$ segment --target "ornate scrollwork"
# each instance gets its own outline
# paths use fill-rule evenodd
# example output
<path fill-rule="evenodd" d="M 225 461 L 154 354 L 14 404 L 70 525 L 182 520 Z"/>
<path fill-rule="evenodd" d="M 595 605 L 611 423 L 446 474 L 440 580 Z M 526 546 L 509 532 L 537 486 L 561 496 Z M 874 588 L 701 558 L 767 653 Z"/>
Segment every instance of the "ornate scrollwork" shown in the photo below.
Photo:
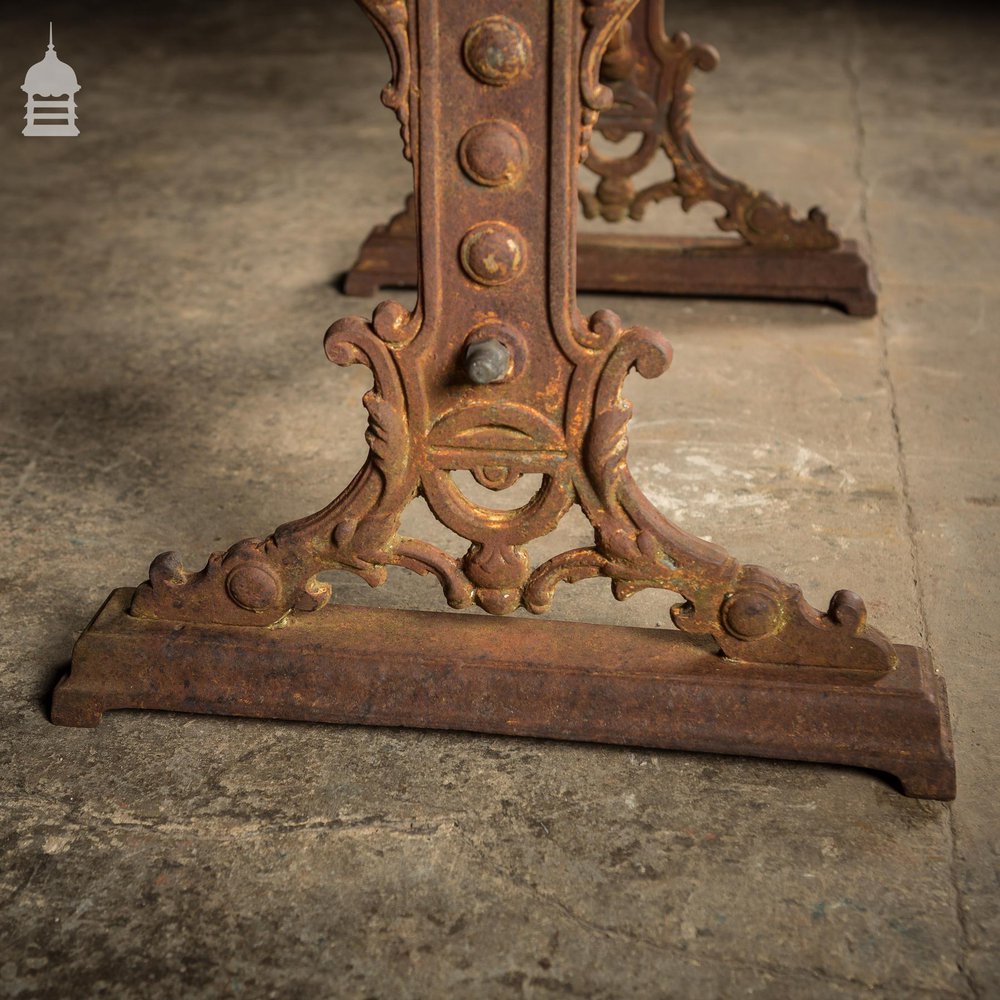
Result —
<path fill-rule="evenodd" d="M 274 625 L 292 611 L 315 611 L 330 599 L 330 586 L 314 579 L 319 571 L 336 568 L 352 571 L 374 587 L 385 581 L 387 565 L 402 565 L 420 572 L 433 571 L 446 585 L 450 600 L 468 603 L 445 554 L 424 543 L 398 538 L 397 531 L 402 511 L 416 493 L 418 480 L 412 459 L 405 395 L 393 345 L 407 342 L 412 315 L 396 303 L 384 303 L 377 308 L 371 324 L 355 316 L 333 324 L 324 340 L 327 357 L 337 365 L 364 364 L 373 371 L 373 387 L 362 399 L 370 418 L 366 435 L 370 450 L 366 463 L 343 493 L 319 513 L 278 527 L 267 539 L 243 539 L 224 553 L 213 553 L 201 572 L 186 572 L 176 553 L 163 553 L 152 562 L 148 581 L 135 590 L 130 612 L 138 616 L 244 625 Z"/>
<path fill-rule="evenodd" d="M 135 616 L 257 625 L 273 624 L 290 613 L 316 610 L 328 601 L 331 588 L 315 579 L 319 571 L 336 567 L 356 574 L 375 587 L 385 582 L 387 565 L 437 577 L 452 608 L 475 603 L 492 614 L 507 614 L 522 606 L 537 615 L 549 610 L 557 585 L 599 576 L 608 578 L 619 601 L 649 586 L 679 593 L 686 599 L 671 610 L 679 629 L 714 636 L 723 652 L 734 659 L 846 667 L 876 673 L 892 668 L 893 648 L 883 636 L 867 626 L 864 604 L 851 592 L 838 591 L 825 615 L 810 606 L 796 587 L 755 566 L 741 566 L 721 548 L 687 534 L 656 511 L 641 494 L 627 467 L 627 427 L 632 408 L 621 392 L 630 370 L 652 379 L 668 369 L 672 350 L 662 335 L 645 327 L 624 328 L 616 315 L 604 309 L 588 322 L 595 354 L 585 363 L 593 395 L 580 458 L 553 451 L 555 430 L 534 413 L 526 453 L 508 462 L 468 466 L 479 480 L 494 489 L 506 488 L 542 454 L 543 482 L 536 495 L 518 510 L 489 510 L 465 498 L 446 469 L 420 462 L 413 456 L 406 394 L 397 354 L 408 341 L 411 314 L 396 304 L 382 303 L 370 323 L 355 317 L 336 322 L 325 341 L 327 356 L 337 364 L 363 363 L 373 371 L 374 384 L 363 400 L 369 415 L 369 459 L 344 493 L 317 515 L 279 527 L 268 539 L 246 539 L 210 557 L 203 571 L 188 574 L 172 552 L 156 557 L 148 581 L 136 590 L 131 609 Z M 472 543 L 461 561 L 422 541 L 397 536 L 401 512 L 420 491 L 437 517 Z M 594 528 L 595 545 L 560 553 L 532 571 L 524 542 L 552 531 L 574 501 L 581 506 Z M 463 410 L 442 424 L 461 441 L 466 423 L 475 431 L 475 411 Z"/>
<path fill-rule="evenodd" d="M 742 566 L 719 547 L 684 532 L 651 507 L 633 480 L 627 466 L 627 426 L 632 406 L 621 396 L 625 377 L 632 369 L 649 379 L 665 372 L 671 360 L 670 346 L 657 332 L 639 327 L 620 332 L 609 350 L 597 384 L 584 461 L 584 479 L 576 481 L 579 501 L 595 530 L 595 546 L 561 553 L 536 569 L 525 584 L 522 604 L 536 615 L 549 610 L 557 585 L 600 576 L 610 579 L 614 596 L 620 601 L 650 586 L 680 593 L 686 600 L 670 609 L 676 627 L 692 633 L 713 636 L 726 656 L 747 661 L 842 667 L 877 674 L 890 670 L 896 661 L 892 646 L 883 635 L 867 626 L 864 602 L 848 590 L 836 593 L 825 615 L 808 605 L 798 587 L 785 583 L 761 567 Z M 610 330 L 619 325 L 605 315 L 603 325 Z"/>
<path fill-rule="evenodd" d="M 472 604 L 474 595 L 474 587 L 467 577 L 463 575 L 460 561 L 448 555 L 433 545 L 416 539 L 405 539 L 395 546 L 393 563 L 421 575 L 432 573 L 440 582 L 449 606 L 456 609 L 466 608 Z"/>
<path fill-rule="evenodd" d="M 614 100 L 614 92 L 600 81 L 601 62 L 612 36 L 622 27 L 638 0 L 584 0 L 584 17 L 585 32 L 580 61 L 580 86 L 582 110 L 580 140 L 580 161 L 585 160 L 595 124 L 601 112 L 611 107 Z"/>
<path fill-rule="evenodd" d="M 410 124 L 411 61 L 409 43 L 409 16 L 406 0 L 358 0 L 381 36 L 389 54 L 392 71 L 391 79 L 382 90 L 381 99 L 384 105 L 395 112 L 400 125 L 400 133 L 403 144 L 403 155 L 408 160 L 412 160 Z"/>
<path fill-rule="evenodd" d="M 430 319 L 424 305 L 379 304 L 370 322 L 354 316 L 332 324 L 325 338 L 326 355 L 337 365 L 363 364 L 373 372 L 373 386 L 366 394 L 368 458 L 348 488 L 323 511 L 280 527 L 267 539 L 246 539 L 211 557 L 200 573 L 187 573 L 174 553 L 158 556 L 130 607 L 134 616 L 243 625 L 273 626 L 289 614 L 316 610 L 330 598 L 330 587 L 316 576 L 329 569 L 347 570 L 378 587 L 392 565 L 437 578 L 452 608 L 477 604 L 492 614 L 549 610 L 557 585 L 599 576 L 608 579 L 619 601 L 647 587 L 678 593 L 684 599 L 671 610 L 678 629 L 713 637 L 732 659 L 841 667 L 876 674 L 892 668 L 893 652 L 886 639 L 866 625 L 864 604 L 849 592 L 837 592 L 825 614 L 807 605 L 799 589 L 756 566 L 743 566 L 718 546 L 688 534 L 657 511 L 643 496 L 627 468 L 627 426 L 632 410 L 622 391 L 629 372 L 656 378 L 671 365 L 671 347 L 662 335 L 645 327 L 624 328 L 616 313 L 600 309 L 587 320 L 577 311 L 570 284 L 555 310 L 542 306 L 549 337 L 518 316 L 524 335 L 501 311 L 502 298 L 478 300 L 468 314 Z M 605 46 L 621 30 L 608 77 L 630 72 L 627 32 L 621 28 L 636 0 L 580 0 L 585 29 L 579 59 L 583 139 L 613 92 L 597 78 Z M 419 107 L 419 89 L 410 78 L 406 4 L 400 0 L 362 0 L 389 46 L 394 72 L 385 102 L 398 111 L 407 141 L 410 101 Z M 664 142 L 685 141 L 675 189 L 687 201 L 718 196 L 723 184 L 705 165 L 686 133 L 687 93 L 675 87 Z M 463 345 L 486 324 L 494 337 L 507 336 L 515 360 L 511 378 L 489 387 L 455 380 Z M 420 494 L 440 521 L 470 543 L 460 560 L 421 540 L 399 537 L 401 513 Z M 563 552 L 532 570 L 526 544 L 552 531 L 575 503 L 593 526 L 594 545 Z M 451 473 L 466 469 L 489 490 L 505 490 L 527 472 L 542 476 L 536 494 L 517 509 L 493 509 L 464 496 Z M 706 54 L 680 35 L 673 42 L 671 70 L 683 83 L 693 65 L 705 65 Z M 738 230 L 758 227 L 763 195 L 747 201 L 737 190 L 727 207 Z M 537 289 L 545 286 L 545 253 L 525 257 Z M 520 271 L 501 285 L 480 281 L 473 294 L 500 287 L 499 295 L 525 295 L 506 286 L 520 279 Z M 565 208 L 545 185 L 534 186 L 549 213 Z M 644 103 L 634 93 L 630 112 L 638 122 Z M 624 129 L 628 122 L 619 115 L 607 127 Z M 575 101 L 577 81 L 563 81 Z M 565 167 L 574 153 L 562 146 Z M 572 227 L 559 229 L 568 245 Z M 573 196 L 572 170 L 565 194 Z"/>
<path fill-rule="evenodd" d="M 645 30 L 619 33 L 601 68 L 614 100 L 601 116 L 596 127 L 613 143 L 638 133 L 642 138 L 638 150 L 618 158 L 604 156 L 591 148 L 584 164 L 601 179 L 593 191 L 579 191 L 585 216 L 615 222 L 626 218 L 641 219 L 649 205 L 667 198 L 678 198 L 685 212 L 700 202 L 715 202 L 725 210 L 715 222 L 721 230 L 738 234 L 745 243 L 760 247 L 808 249 L 834 249 L 841 243 L 820 208 L 812 208 L 804 219 L 795 216 L 790 206 L 723 173 L 707 158 L 690 131 L 691 100 L 695 91 L 689 79 L 696 68 L 708 73 L 718 66 L 719 56 L 713 47 L 694 43 L 683 31 L 668 38 L 663 29 L 663 0 L 642 0 L 632 19 L 645 24 Z M 662 150 L 672 163 L 673 177 L 637 190 L 632 179 Z"/>

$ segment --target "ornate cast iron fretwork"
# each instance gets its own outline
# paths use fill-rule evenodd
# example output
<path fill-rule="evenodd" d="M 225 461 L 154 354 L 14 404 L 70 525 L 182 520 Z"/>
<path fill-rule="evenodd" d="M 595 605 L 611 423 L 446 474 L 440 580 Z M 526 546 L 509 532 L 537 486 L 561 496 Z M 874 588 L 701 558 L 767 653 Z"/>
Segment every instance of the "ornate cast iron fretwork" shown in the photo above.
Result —
<path fill-rule="evenodd" d="M 619 601 L 649 587 L 682 595 L 671 614 L 679 632 L 712 637 L 722 652 L 705 667 L 703 648 L 666 639 L 661 647 L 683 671 L 714 672 L 722 700 L 753 680 L 767 700 L 772 669 L 780 691 L 809 680 L 804 699 L 814 698 L 851 677 L 865 697 L 901 670 L 912 687 L 912 660 L 867 623 L 864 603 L 856 595 L 840 590 L 824 613 L 809 606 L 798 589 L 760 567 L 743 565 L 721 548 L 683 531 L 647 502 L 628 470 L 626 376 L 658 377 L 670 367 L 671 348 L 660 332 L 624 323 L 607 309 L 584 318 L 576 304 L 574 275 L 577 168 L 596 110 L 608 102 L 595 74 L 608 41 L 620 31 L 635 0 L 563 0 L 527 5 L 494 0 L 362 2 L 388 47 L 394 72 L 383 99 L 401 118 L 404 149 L 413 157 L 421 268 L 418 301 L 412 312 L 392 301 L 379 304 L 370 321 L 356 316 L 335 321 L 325 336 L 325 355 L 337 365 L 363 364 L 371 370 L 374 384 L 367 395 L 369 458 L 344 492 L 323 510 L 211 556 L 202 571 L 188 572 L 171 552 L 155 558 L 146 581 L 129 596 L 124 631 L 142 636 L 143 656 L 181 625 L 208 636 L 208 646 L 272 660 L 302 639 L 329 627 L 331 586 L 316 577 L 326 570 L 345 570 L 379 587 L 393 565 L 438 578 L 451 608 L 478 606 L 496 617 L 524 608 L 538 616 L 549 610 L 558 585 L 605 577 Z M 528 723 L 511 716 L 511 701 L 484 717 L 480 708 L 441 705 L 427 693 L 443 654 L 400 666 L 398 650 L 382 647 L 382 654 L 421 688 L 408 709 L 384 688 L 363 700 L 366 714 L 317 707 L 344 678 L 303 672 L 315 643 L 267 679 L 267 697 L 233 690 L 196 672 L 162 680 L 163 664 L 152 667 L 153 693 L 129 695 L 132 704 L 305 718 L 406 723 L 721 749 L 726 742 L 641 734 L 642 727 L 617 733 L 582 719 Z M 99 620 L 78 647 L 75 670 L 55 695 L 54 718 L 89 725 L 126 696 L 97 693 L 87 657 L 105 626 Z M 593 543 L 531 566 L 526 544 L 552 531 L 571 507 L 578 504 L 594 529 Z M 461 559 L 399 531 L 402 512 L 419 495 L 442 523 L 469 543 Z M 465 496 L 452 474 L 464 469 L 490 490 L 504 491 L 526 473 L 542 477 L 537 493 L 518 509 L 492 509 Z M 529 683 L 570 685 L 576 698 L 592 697 L 605 682 L 631 698 L 634 673 L 570 682 L 566 658 L 555 659 Z M 485 648 L 458 683 L 486 682 Z M 801 748 L 780 752 L 836 760 L 843 750 Z M 346 648 L 333 638 L 323 661 L 345 664 Z M 220 678 L 234 669 L 229 654 L 215 652 Z M 942 789 L 941 753 L 933 750 L 935 788 Z M 442 633 L 468 627 L 443 615 Z M 527 666 L 513 700 L 527 699 Z M 670 695 L 676 713 L 690 694 Z M 849 759 L 880 763 L 885 754 Z M 661 667 L 660 696 L 671 672 Z M 773 665 L 754 675 L 749 664 Z M 742 741 L 749 753 L 765 745 Z"/>
<path fill-rule="evenodd" d="M 578 313 L 568 279 L 573 267 L 565 231 L 530 233 L 538 200 L 483 185 L 469 185 L 449 214 L 469 218 L 457 246 L 465 275 L 455 275 L 433 255 L 423 259 L 423 302 L 411 313 L 393 301 L 381 304 L 370 322 L 357 317 L 337 321 L 326 335 L 326 356 L 336 364 L 364 364 L 372 370 L 375 385 L 367 395 L 369 459 L 347 490 L 322 512 L 279 528 L 267 540 L 249 539 L 213 556 L 199 573 L 187 573 L 171 552 L 158 557 L 131 604 L 135 616 L 239 625 L 272 625 L 289 614 L 316 610 L 330 598 L 330 586 L 315 581 L 317 573 L 339 567 L 379 586 L 391 564 L 436 574 L 453 608 L 475 604 L 496 615 L 523 607 L 538 615 L 549 609 L 556 584 L 594 576 L 608 577 L 619 600 L 650 586 L 682 594 L 686 602 L 673 609 L 674 622 L 685 631 L 712 635 L 733 658 L 887 671 L 894 664 L 891 644 L 866 624 L 864 604 L 854 595 L 838 593 L 826 615 L 807 607 L 799 591 L 757 567 L 744 567 L 719 548 L 687 534 L 658 513 L 640 493 L 626 467 L 628 407 L 620 393 L 630 369 L 650 379 L 668 369 L 671 348 L 660 334 L 644 328 L 624 328 L 616 315 L 604 309 L 585 321 Z M 462 348 L 481 314 L 532 333 L 530 365 L 499 384 L 452 386 Z M 507 17 L 477 21 L 466 34 L 465 61 L 479 78 L 511 65 L 510 77 L 484 94 L 503 110 L 508 89 L 528 85 L 527 29 Z M 610 103 L 610 95 L 596 80 L 601 53 L 634 4 L 629 0 L 584 0 L 579 93 L 583 107 L 592 111 Z M 527 504 L 515 510 L 488 510 L 463 496 L 450 473 L 459 469 L 474 471 L 481 482 L 490 471 L 542 474 L 542 487 Z M 573 503 L 579 504 L 595 529 L 595 545 L 561 555 L 532 570 L 523 545 L 552 531 Z M 386 102 L 398 112 L 417 98 L 399 90 L 413 60 L 402 46 L 408 20 L 402 2 L 365 5 L 386 39 L 395 69 Z M 426 543 L 397 534 L 402 510 L 419 494 L 444 525 L 471 542 L 464 559 L 457 560 Z M 557 146 L 516 167 L 559 183 L 549 214 L 565 228 L 565 199 L 573 190 L 574 160 L 559 159 Z M 474 143 L 487 147 L 502 141 L 504 127 L 492 118 L 474 123 Z M 421 200 L 421 220 L 439 215 L 440 189 Z M 546 261 L 560 261 L 560 275 L 545 303 Z M 495 219 L 497 193 L 508 202 L 509 221 Z M 586 142 L 593 119 L 582 111 L 580 140 Z M 448 322 L 426 300 L 449 301 Z M 425 141 L 433 157 L 441 155 L 440 143 Z M 532 120 L 510 123 L 524 131 L 536 125 Z"/>
<path fill-rule="evenodd" d="M 690 128 L 693 70 L 711 71 L 718 65 L 719 55 L 710 45 L 694 44 L 684 31 L 668 37 L 663 23 L 663 0 L 640 0 L 633 19 L 622 26 L 611 42 L 602 66 L 602 77 L 614 96 L 596 125 L 603 136 L 616 143 L 632 136 L 642 137 L 637 150 L 625 156 L 610 159 L 591 148 L 584 165 L 601 178 L 595 190 L 580 190 L 581 203 L 587 218 L 601 217 L 610 222 L 642 218 L 649 204 L 676 197 L 685 211 L 702 202 L 715 202 L 725 210 L 716 223 L 722 231 L 736 233 L 746 244 L 758 247 L 807 250 L 831 250 L 841 245 L 838 235 L 829 228 L 825 214 L 815 206 L 803 220 L 794 216 L 791 207 L 730 177 L 714 166 L 696 142 Z M 632 178 L 663 152 L 673 168 L 673 177 L 636 190 Z"/>

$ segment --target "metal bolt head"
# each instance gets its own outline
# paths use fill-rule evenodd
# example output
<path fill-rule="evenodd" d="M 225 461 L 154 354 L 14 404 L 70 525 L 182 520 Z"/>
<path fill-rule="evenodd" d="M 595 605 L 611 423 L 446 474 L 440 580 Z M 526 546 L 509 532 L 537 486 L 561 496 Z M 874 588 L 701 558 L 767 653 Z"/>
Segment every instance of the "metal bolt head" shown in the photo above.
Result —
<path fill-rule="evenodd" d="M 464 361 L 465 371 L 472 382 L 483 385 L 499 381 L 507 374 L 510 363 L 510 354 L 506 346 L 496 339 L 486 339 L 470 344 L 466 349 Z"/>

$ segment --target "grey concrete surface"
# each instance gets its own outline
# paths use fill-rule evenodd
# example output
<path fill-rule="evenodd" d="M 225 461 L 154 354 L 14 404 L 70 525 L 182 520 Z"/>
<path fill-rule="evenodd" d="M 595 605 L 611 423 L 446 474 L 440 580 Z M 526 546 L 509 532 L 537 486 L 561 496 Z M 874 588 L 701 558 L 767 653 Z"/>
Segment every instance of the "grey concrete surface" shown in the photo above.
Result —
<path fill-rule="evenodd" d="M 997 794 L 996 564 L 1000 503 L 997 168 L 1000 140 L 995 20 L 958 5 L 676 2 L 671 23 L 723 49 L 723 66 L 701 85 L 696 121 L 701 142 L 728 168 L 804 208 L 816 202 L 871 254 L 881 283 L 881 316 L 864 322 L 812 305 L 586 297 L 585 311 L 602 305 L 667 332 L 675 347 L 674 369 L 655 384 L 633 379 L 632 467 L 649 496 L 683 525 L 800 582 L 817 605 L 842 586 L 863 594 L 874 622 L 896 640 L 928 644 L 950 687 L 961 786 L 954 806 L 905 799 L 877 775 L 843 768 L 472 736 L 114 712 L 93 732 L 51 727 L 46 700 L 78 634 L 111 587 L 138 584 L 154 554 L 175 547 L 195 566 L 212 550 L 322 506 L 362 462 L 366 372 L 327 365 L 319 341 L 330 320 L 373 308 L 331 287 L 371 225 L 396 210 L 410 182 L 392 117 L 377 103 L 388 65 L 376 35 L 353 4 L 230 2 L 153 7 L 69 6 L 8 9 L 0 36 L 0 217 L 3 221 L 0 425 L 0 995 L 7 997 L 887 997 L 1000 997 L 1000 798 Z M 60 55 L 79 73 L 79 139 L 22 139 L 22 73 L 42 54 L 49 15 Z M 560 593 L 557 617 L 665 625 L 669 600 L 648 593 L 620 605 L 594 580 Z M 382 591 L 338 580 L 338 601 L 439 609 L 436 584 L 395 571 Z M 453 547 L 424 511 L 411 511 L 413 529 Z M 677 206 L 662 204 L 646 225 L 680 229 Z M 560 543 L 586 534 L 579 518 L 566 524 Z"/>

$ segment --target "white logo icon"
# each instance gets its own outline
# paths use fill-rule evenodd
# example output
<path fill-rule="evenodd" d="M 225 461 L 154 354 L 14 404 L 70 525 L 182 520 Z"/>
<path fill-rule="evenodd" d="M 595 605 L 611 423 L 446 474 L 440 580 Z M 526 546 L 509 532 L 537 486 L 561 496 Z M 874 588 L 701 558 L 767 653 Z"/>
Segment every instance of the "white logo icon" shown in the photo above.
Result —
<path fill-rule="evenodd" d="M 22 89 L 28 96 L 25 116 L 27 123 L 22 133 L 27 136 L 79 136 L 79 130 L 76 126 L 76 109 L 74 95 L 81 89 L 74 70 L 58 58 L 52 40 L 52 23 L 49 22 L 49 46 L 43 59 L 28 69 Z M 48 100 L 44 98 L 61 98 L 54 100 Z"/>

